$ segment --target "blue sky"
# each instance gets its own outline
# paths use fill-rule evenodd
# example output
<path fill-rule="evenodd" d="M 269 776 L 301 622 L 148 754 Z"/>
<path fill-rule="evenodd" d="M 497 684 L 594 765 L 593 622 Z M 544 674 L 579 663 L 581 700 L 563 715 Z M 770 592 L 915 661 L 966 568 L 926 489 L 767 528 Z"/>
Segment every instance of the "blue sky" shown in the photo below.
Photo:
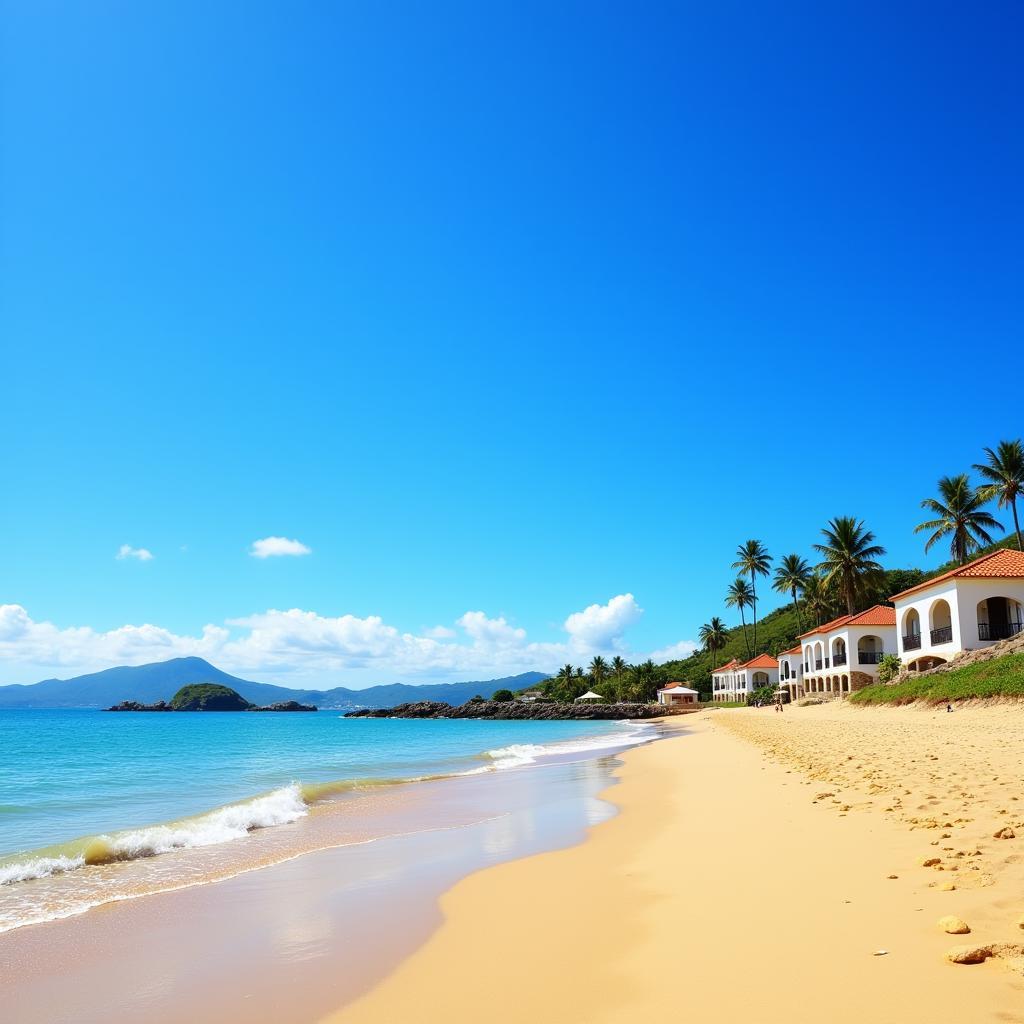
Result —
<path fill-rule="evenodd" d="M 1020 380 L 1024 151 L 1020 5 L 820 4 L 8 4 L 3 59 L 0 318 L 4 355 L 0 592 L 0 683 L 197 651 L 250 676 L 300 684 L 485 677 L 622 649 L 631 658 L 680 645 L 721 608 L 735 546 L 756 536 L 776 555 L 809 549 L 831 515 L 863 516 L 896 566 L 936 564 L 912 531 L 939 475 L 966 470 L 989 444 L 1024 433 Z M 312 553 L 253 558 L 250 546 L 271 536 L 296 540 Z M 115 558 L 123 544 L 153 558 Z"/>

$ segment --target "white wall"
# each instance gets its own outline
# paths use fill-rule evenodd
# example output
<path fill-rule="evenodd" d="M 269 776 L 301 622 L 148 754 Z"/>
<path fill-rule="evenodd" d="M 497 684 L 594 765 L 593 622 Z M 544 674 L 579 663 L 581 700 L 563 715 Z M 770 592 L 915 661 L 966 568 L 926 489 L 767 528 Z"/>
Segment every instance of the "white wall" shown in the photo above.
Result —
<path fill-rule="evenodd" d="M 981 601 L 991 597 L 1005 597 L 1024 605 L 1024 579 L 971 579 L 955 578 L 943 581 L 932 588 L 910 595 L 896 603 L 899 643 L 899 654 L 904 664 L 922 657 L 933 656 L 947 661 L 961 651 L 988 647 L 996 641 L 979 639 L 977 606 Z M 935 603 L 944 599 L 949 606 L 952 629 L 952 642 L 934 643 L 930 640 Z M 904 643 L 906 612 L 913 608 L 920 618 L 921 646 L 916 650 L 905 650 Z"/>

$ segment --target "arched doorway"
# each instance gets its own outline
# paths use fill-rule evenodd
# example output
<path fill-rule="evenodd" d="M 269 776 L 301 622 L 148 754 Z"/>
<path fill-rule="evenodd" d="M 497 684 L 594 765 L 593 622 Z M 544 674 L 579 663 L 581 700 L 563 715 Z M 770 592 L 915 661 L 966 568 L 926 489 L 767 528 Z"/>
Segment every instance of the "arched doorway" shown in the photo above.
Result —
<path fill-rule="evenodd" d="M 1001 596 L 992 596 L 978 603 L 977 609 L 978 641 L 995 641 L 1007 639 L 1022 632 L 1022 621 L 1024 617 L 1021 606 L 1015 599 Z"/>
<path fill-rule="evenodd" d="M 902 642 L 904 651 L 918 650 L 921 646 L 921 626 L 920 615 L 916 609 L 910 608 L 904 613 L 902 628 Z"/>
<path fill-rule="evenodd" d="M 862 665 L 877 665 L 881 660 L 883 653 L 883 642 L 880 637 L 873 635 L 869 635 L 861 638 L 858 642 L 858 663 Z"/>
<path fill-rule="evenodd" d="M 953 636 L 950 606 L 946 600 L 940 598 L 933 602 L 929 609 L 930 629 L 930 642 L 934 646 L 952 642 Z"/>

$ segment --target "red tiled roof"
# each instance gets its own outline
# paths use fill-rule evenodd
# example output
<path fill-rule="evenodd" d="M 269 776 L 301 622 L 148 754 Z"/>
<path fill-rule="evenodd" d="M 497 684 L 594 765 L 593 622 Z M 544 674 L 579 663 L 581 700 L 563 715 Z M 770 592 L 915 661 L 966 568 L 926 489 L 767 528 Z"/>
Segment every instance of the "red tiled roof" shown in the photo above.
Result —
<path fill-rule="evenodd" d="M 842 616 L 810 631 L 801 634 L 801 638 L 828 633 L 840 627 L 857 625 L 876 626 L 892 626 L 896 625 L 895 609 L 886 605 L 876 605 L 864 611 L 851 615 Z"/>
<path fill-rule="evenodd" d="M 758 656 L 744 663 L 741 667 L 746 668 L 778 668 L 777 658 L 765 653 Z"/>
<path fill-rule="evenodd" d="M 860 625 L 875 626 L 895 626 L 896 622 L 895 609 L 887 605 L 876 605 L 871 608 L 848 618 L 842 625 L 847 626 Z"/>
<path fill-rule="evenodd" d="M 713 670 L 712 674 L 719 672 L 729 671 L 739 666 L 737 659 L 733 658 L 728 663 Z"/>
<path fill-rule="evenodd" d="M 674 681 L 666 684 L 661 689 L 665 690 L 675 688 L 679 688 L 690 689 L 685 682 Z"/>
<path fill-rule="evenodd" d="M 1024 578 L 1024 552 L 1013 549 L 1003 548 L 985 555 L 965 565 L 956 568 L 892 596 L 893 601 L 931 587 L 936 584 L 951 578 Z"/>
<path fill-rule="evenodd" d="M 784 655 L 802 654 L 802 645 L 798 644 L 793 647 L 787 650 L 780 652 L 780 657 Z"/>

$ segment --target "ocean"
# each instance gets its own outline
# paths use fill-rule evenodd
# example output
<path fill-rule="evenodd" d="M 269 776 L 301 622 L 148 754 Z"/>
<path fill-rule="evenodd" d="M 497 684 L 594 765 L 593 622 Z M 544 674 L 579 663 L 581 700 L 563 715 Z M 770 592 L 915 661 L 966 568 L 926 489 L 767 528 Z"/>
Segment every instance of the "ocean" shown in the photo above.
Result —
<path fill-rule="evenodd" d="M 90 710 L 0 711 L 0 931 L 82 912 L 100 904 L 222 879 L 320 849 L 367 842 L 396 832 L 471 823 L 474 815 L 455 806 L 438 811 L 437 786 L 447 779 L 504 772 L 614 752 L 655 737 L 658 727 L 650 723 L 346 719 L 337 712 L 264 714 L 226 713 L 108 713 Z M 433 804 L 415 811 L 419 782 L 432 784 Z"/>

